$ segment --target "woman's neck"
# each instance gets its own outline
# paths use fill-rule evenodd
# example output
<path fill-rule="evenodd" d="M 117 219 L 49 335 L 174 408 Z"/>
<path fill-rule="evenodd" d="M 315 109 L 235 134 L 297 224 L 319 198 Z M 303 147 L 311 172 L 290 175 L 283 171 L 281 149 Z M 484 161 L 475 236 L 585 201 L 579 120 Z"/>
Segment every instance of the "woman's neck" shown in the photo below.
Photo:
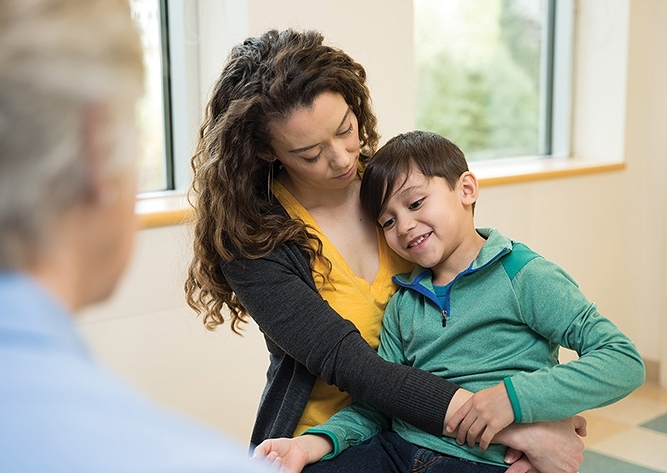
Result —
<path fill-rule="evenodd" d="M 347 186 L 339 189 L 330 189 L 312 188 L 300 185 L 291 180 L 288 174 L 282 173 L 276 177 L 276 178 L 308 212 L 336 211 L 334 210 L 347 207 L 352 203 L 359 203 L 359 190 L 361 179 L 358 177 Z"/>

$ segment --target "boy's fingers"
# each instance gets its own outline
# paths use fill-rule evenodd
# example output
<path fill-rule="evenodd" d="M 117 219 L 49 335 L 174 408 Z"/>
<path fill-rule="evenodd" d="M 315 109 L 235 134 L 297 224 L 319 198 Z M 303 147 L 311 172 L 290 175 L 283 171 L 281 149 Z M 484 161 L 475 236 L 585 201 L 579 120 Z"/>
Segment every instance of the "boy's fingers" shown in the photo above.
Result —
<path fill-rule="evenodd" d="M 266 456 L 268 452 L 268 448 L 266 444 L 266 442 L 264 442 L 254 448 L 253 455 L 255 457 L 266 457 Z"/>
<path fill-rule="evenodd" d="M 454 414 L 451 418 L 446 427 L 447 433 L 453 433 L 463 420 L 468 414 L 472 408 L 472 404 L 468 401 L 462 405 Z"/>
<path fill-rule="evenodd" d="M 487 449 L 491 442 L 495 434 L 487 428 L 483 434 L 480 440 L 479 445 L 481 450 L 483 451 Z"/>
<path fill-rule="evenodd" d="M 469 427 L 467 435 L 467 442 L 470 447 L 474 447 L 476 443 L 480 442 L 480 437 L 488 427 L 478 418 L 477 418 L 475 422 Z"/>
<path fill-rule="evenodd" d="M 468 414 L 465 418 L 458 426 L 457 437 L 457 443 L 462 446 L 466 441 L 468 436 L 468 432 L 470 428 L 476 420 L 476 418 L 473 418 L 471 414 Z"/>

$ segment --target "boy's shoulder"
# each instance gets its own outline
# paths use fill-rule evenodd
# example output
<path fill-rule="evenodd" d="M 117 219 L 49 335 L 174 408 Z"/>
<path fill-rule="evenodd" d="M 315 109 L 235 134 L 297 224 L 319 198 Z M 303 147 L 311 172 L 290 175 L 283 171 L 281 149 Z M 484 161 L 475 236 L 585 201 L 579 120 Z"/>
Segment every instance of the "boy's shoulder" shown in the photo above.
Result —
<path fill-rule="evenodd" d="M 541 256 L 528 247 L 526 244 L 519 242 L 512 241 L 512 245 L 511 250 L 502 256 L 499 260 L 508 276 L 510 280 L 514 279 L 517 273 L 527 264 L 531 261 Z"/>
<path fill-rule="evenodd" d="M 510 280 L 513 280 L 517 273 L 533 260 L 537 258 L 544 259 L 540 255 L 532 250 L 526 244 L 511 239 L 503 235 L 496 228 L 476 228 L 478 234 L 482 236 L 486 241 L 473 264 L 474 268 L 482 268 L 490 265 L 501 264 Z"/>

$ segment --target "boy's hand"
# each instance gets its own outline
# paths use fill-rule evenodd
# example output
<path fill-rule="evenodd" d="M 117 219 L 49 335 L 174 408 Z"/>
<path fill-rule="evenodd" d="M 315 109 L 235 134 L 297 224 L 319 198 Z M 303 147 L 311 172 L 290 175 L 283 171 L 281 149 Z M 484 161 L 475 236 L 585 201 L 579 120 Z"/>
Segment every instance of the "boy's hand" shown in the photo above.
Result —
<path fill-rule="evenodd" d="M 267 439 L 255 448 L 253 457 L 262 458 L 272 466 L 282 472 L 289 473 L 299 473 L 307 463 L 307 453 L 296 443 L 296 439 L 290 438 L 278 438 L 276 439 Z"/>
<path fill-rule="evenodd" d="M 482 450 L 486 449 L 495 435 L 514 421 L 514 413 L 503 382 L 493 387 L 485 389 L 474 394 L 462 405 L 449 421 L 446 427 L 447 432 L 452 433 L 458 429 L 456 437 L 457 442 L 462 445 L 467 441 L 468 445 L 473 447 L 478 441 Z"/>
<path fill-rule="evenodd" d="M 255 448 L 253 456 L 259 458 L 263 458 L 274 467 L 280 468 L 280 471 L 286 473 L 300 473 L 305 466 L 318 461 L 327 454 L 333 451 L 333 445 L 330 439 L 326 436 L 314 435 L 302 435 L 304 436 L 293 438 L 285 438 L 267 439 Z"/>

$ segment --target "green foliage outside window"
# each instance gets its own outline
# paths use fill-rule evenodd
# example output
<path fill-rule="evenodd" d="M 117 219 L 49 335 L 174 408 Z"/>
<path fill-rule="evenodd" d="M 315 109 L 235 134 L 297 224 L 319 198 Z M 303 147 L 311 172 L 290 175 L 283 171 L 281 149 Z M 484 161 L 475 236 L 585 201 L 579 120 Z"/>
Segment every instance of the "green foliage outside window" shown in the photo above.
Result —
<path fill-rule="evenodd" d="M 543 149 L 541 142 L 541 116 L 544 106 L 542 76 L 543 33 L 545 18 L 546 1 L 524 0 L 415 0 L 415 53 L 417 68 L 417 128 L 439 132 L 459 145 L 470 160 L 479 160 L 540 154 Z"/>

